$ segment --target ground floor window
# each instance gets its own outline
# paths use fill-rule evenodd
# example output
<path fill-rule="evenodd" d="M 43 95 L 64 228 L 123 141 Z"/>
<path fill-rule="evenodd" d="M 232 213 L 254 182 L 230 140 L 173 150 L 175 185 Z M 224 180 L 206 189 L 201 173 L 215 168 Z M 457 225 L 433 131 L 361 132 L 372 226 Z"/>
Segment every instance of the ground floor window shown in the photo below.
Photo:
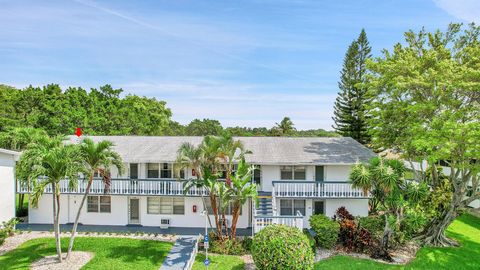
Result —
<path fill-rule="evenodd" d="M 111 211 L 111 197 L 109 196 L 88 196 L 87 199 L 87 212 L 91 212 L 110 213 Z"/>
<path fill-rule="evenodd" d="M 297 211 L 298 211 L 303 215 L 305 216 L 305 200 L 287 199 L 284 199 L 280 200 L 280 215 L 296 215 Z"/>
<path fill-rule="evenodd" d="M 185 213 L 185 198 L 181 197 L 147 197 L 147 214 L 163 214 L 184 215 Z"/>
<path fill-rule="evenodd" d="M 229 203 L 225 210 L 225 215 L 232 215 L 233 213 L 233 207 L 234 209 L 233 203 Z M 206 199 L 205 202 L 207 208 L 207 212 L 211 215 L 213 215 L 213 210 L 211 206 L 211 203 L 209 199 Z M 242 208 L 244 207 L 240 207 L 240 215 L 242 215 Z M 220 214 L 220 211 L 218 205 L 218 201 L 217 204 L 217 208 L 219 212 Z"/>

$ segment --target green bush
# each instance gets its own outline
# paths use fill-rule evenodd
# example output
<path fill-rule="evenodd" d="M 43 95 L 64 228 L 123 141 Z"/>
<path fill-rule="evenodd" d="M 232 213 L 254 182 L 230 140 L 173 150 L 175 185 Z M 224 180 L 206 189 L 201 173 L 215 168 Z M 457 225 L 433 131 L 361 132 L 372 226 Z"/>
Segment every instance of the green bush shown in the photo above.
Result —
<path fill-rule="evenodd" d="M 312 215 L 309 220 L 311 228 L 315 231 L 317 244 L 322 247 L 329 249 L 334 247 L 337 242 L 339 234 L 340 228 L 339 223 L 332 220 L 324 215 Z"/>
<path fill-rule="evenodd" d="M 313 270 L 314 256 L 307 237 L 304 233 L 296 228 L 290 227 L 283 225 L 269 225 L 256 234 L 253 240 L 252 251 L 252 255 L 257 269 L 268 270 L 301 270 Z"/>
<path fill-rule="evenodd" d="M 428 220 L 426 215 L 420 211 L 408 211 L 401 223 L 401 230 L 405 235 L 405 240 L 409 240 L 416 236 L 423 231 L 423 230 L 428 223 Z"/>
<path fill-rule="evenodd" d="M 247 251 L 251 251 L 252 243 L 253 243 L 253 239 L 250 237 L 244 237 L 241 242 L 242 242 L 242 244 L 243 248 Z"/>
<path fill-rule="evenodd" d="M 384 219 L 382 216 L 378 216 L 373 216 L 361 217 L 358 219 L 359 225 L 360 227 L 365 229 L 371 233 L 375 238 L 380 238 L 383 234 L 384 227 L 385 223 Z"/>
<path fill-rule="evenodd" d="M 304 229 L 303 231 L 304 233 L 307 237 L 309 241 L 309 243 L 311 247 L 313 252 L 315 253 L 316 251 L 316 241 L 313 236 L 312 236 L 308 230 L 309 229 Z"/>

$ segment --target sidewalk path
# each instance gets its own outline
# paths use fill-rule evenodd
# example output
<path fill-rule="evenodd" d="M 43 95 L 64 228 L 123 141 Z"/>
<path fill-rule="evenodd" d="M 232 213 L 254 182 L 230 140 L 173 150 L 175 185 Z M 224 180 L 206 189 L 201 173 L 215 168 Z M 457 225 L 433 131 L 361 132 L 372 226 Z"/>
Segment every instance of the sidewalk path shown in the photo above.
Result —
<path fill-rule="evenodd" d="M 161 270 L 189 270 L 189 261 L 192 255 L 192 253 L 196 251 L 196 247 L 198 239 L 197 237 L 185 237 L 177 239 L 175 243 L 160 269 Z"/>

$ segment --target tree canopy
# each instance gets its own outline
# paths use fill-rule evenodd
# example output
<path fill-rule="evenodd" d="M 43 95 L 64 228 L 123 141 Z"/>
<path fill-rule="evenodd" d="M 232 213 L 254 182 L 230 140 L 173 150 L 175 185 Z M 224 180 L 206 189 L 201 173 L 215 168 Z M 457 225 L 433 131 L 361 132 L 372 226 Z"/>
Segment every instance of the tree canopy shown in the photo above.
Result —
<path fill-rule="evenodd" d="M 109 85 L 93 88 L 88 91 L 79 87 L 70 87 L 63 91 L 58 84 L 51 84 L 41 87 L 28 86 L 24 90 L 0 84 L 0 133 L 12 133 L 15 128 L 33 128 L 42 129 L 50 135 L 58 135 L 73 134 L 78 126 L 82 129 L 84 134 L 93 135 L 146 135 L 197 136 L 229 134 L 233 136 L 337 136 L 334 132 L 326 131 L 322 129 L 308 130 L 293 130 L 293 122 L 287 117 L 276 127 L 271 128 L 261 127 L 256 128 L 242 127 L 230 127 L 224 128 L 218 120 L 210 119 L 194 119 L 189 124 L 183 125 L 171 119 L 172 113 L 165 101 L 130 94 L 123 96 L 123 90 L 113 88 Z"/>
<path fill-rule="evenodd" d="M 448 179 L 454 190 L 451 204 L 438 219 L 434 219 L 426 235 L 425 243 L 435 245 L 449 245 L 453 242 L 445 238 L 444 231 L 457 215 L 463 209 L 473 200 L 480 198 L 478 189 L 480 166 L 480 153 L 480 27 L 471 24 L 465 29 L 459 24 L 451 24 L 447 31 L 428 32 L 423 30 L 416 33 L 412 31 L 405 33 L 405 44 L 396 44 L 392 51 L 384 50 L 383 56 L 367 63 L 371 73 L 366 84 L 373 99 L 372 103 L 370 123 L 372 127 L 373 145 L 380 149 L 389 149 L 399 152 L 405 159 L 421 163 L 426 161 L 432 169 L 431 185 L 441 183 L 438 172 L 440 161 L 445 163 L 449 170 Z M 418 180 L 428 181 L 427 174 L 424 170 Z M 473 192 L 467 196 L 469 189 Z"/>

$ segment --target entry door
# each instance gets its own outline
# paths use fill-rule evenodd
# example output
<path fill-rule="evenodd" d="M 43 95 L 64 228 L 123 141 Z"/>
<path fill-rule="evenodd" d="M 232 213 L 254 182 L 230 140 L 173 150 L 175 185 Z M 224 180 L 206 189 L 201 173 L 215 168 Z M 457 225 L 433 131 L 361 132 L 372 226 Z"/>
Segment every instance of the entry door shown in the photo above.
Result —
<path fill-rule="evenodd" d="M 315 215 L 320 214 L 324 214 L 324 201 L 314 201 L 314 213 Z"/>
<path fill-rule="evenodd" d="M 324 166 L 315 166 L 315 181 L 324 181 Z"/>
<path fill-rule="evenodd" d="M 140 211 L 139 198 L 130 198 L 129 201 L 129 224 L 139 224 L 140 222 Z"/>

